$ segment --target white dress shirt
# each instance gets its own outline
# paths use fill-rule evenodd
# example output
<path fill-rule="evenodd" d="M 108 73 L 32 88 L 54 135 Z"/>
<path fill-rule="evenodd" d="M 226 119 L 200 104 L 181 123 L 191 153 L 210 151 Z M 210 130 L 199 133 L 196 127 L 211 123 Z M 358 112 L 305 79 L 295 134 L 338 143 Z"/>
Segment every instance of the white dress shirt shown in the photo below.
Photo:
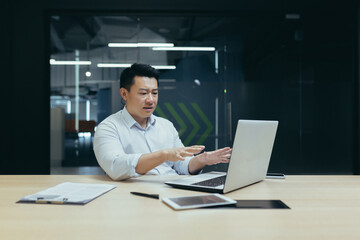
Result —
<path fill-rule="evenodd" d="M 121 180 L 141 175 L 135 172 L 135 168 L 142 154 L 149 153 L 169 148 L 182 147 L 184 146 L 179 138 L 178 133 L 171 122 L 163 118 L 152 115 L 147 123 L 146 129 L 143 129 L 128 112 L 124 106 L 123 110 L 109 116 L 99 124 L 96 130 L 94 138 L 94 151 L 98 162 L 102 169 L 114 180 Z M 182 161 L 175 162 L 167 161 L 146 173 L 155 175 L 162 174 L 189 174 L 188 170 L 188 166 L 191 156 Z"/>

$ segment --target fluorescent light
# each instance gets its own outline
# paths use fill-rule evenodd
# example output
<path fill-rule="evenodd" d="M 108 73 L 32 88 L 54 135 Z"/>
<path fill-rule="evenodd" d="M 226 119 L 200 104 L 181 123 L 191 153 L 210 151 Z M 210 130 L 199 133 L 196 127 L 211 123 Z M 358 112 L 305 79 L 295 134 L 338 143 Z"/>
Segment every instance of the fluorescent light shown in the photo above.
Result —
<path fill-rule="evenodd" d="M 90 100 L 87 100 L 86 103 L 86 121 L 90 121 Z"/>
<path fill-rule="evenodd" d="M 218 73 L 218 51 L 216 51 L 215 54 L 215 72 Z"/>
<path fill-rule="evenodd" d="M 71 102 L 69 99 L 67 102 L 67 113 L 70 114 L 71 112 Z"/>
<path fill-rule="evenodd" d="M 165 66 L 167 65 L 152 65 L 153 68 L 158 69 L 176 69 L 176 66 L 171 65 Z"/>
<path fill-rule="evenodd" d="M 132 64 L 128 64 L 106 63 L 101 63 L 97 64 L 97 67 L 103 67 L 114 68 L 124 68 L 131 67 Z M 176 66 L 170 65 L 150 65 L 156 69 L 176 69 Z"/>
<path fill-rule="evenodd" d="M 53 65 L 91 65 L 91 61 L 57 61 L 53 59 L 50 59 L 50 64 Z"/>
<path fill-rule="evenodd" d="M 136 43 L 110 43 L 109 42 L 108 47 L 138 47 L 138 44 Z"/>
<path fill-rule="evenodd" d="M 172 47 L 175 45 L 172 43 L 110 43 L 109 42 L 108 47 L 129 47 L 127 48 L 134 47 Z"/>
<path fill-rule="evenodd" d="M 155 51 L 215 51 L 215 48 L 213 47 L 155 47 L 151 49 Z"/>
<path fill-rule="evenodd" d="M 133 64 L 124 64 L 108 63 L 101 63 L 97 64 L 97 67 L 102 67 L 117 68 L 126 68 L 131 66 Z"/>
<path fill-rule="evenodd" d="M 138 46 L 141 47 L 172 47 L 175 45 L 172 43 L 138 43 Z"/>

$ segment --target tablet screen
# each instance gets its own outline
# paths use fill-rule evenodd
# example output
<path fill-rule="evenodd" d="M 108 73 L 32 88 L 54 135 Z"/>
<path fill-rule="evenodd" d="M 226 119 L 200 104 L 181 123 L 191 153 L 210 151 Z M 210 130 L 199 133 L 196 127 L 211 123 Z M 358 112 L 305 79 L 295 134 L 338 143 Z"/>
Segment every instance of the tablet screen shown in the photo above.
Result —
<path fill-rule="evenodd" d="M 199 196 L 182 197 L 176 198 L 171 198 L 171 200 L 177 204 L 182 207 L 183 206 L 200 205 L 204 205 L 218 203 L 224 203 L 229 202 L 224 199 L 219 197 L 216 195 L 203 195 Z"/>

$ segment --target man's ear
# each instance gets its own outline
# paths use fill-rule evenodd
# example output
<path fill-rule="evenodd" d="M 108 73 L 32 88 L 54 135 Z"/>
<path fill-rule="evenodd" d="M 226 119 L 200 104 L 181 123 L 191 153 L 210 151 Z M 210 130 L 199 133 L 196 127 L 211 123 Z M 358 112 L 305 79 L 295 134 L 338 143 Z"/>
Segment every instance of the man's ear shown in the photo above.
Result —
<path fill-rule="evenodd" d="M 126 101 L 127 101 L 128 93 L 128 92 L 125 88 L 121 88 L 120 90 L 120 94 L 122 98 Z"/>

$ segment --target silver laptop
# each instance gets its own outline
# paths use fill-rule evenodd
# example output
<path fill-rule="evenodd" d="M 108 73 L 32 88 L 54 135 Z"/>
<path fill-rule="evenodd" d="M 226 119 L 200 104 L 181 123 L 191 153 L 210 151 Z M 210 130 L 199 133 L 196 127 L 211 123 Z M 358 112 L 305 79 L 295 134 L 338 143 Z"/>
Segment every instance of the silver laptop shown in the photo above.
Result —
<path fill-rule="evenodd" d="M 184 189 L 209 192 L 222 193 L 226 193 L 261 181 L 265 178 L 269 164 L 278 124 L 278 121 L 239 120 L 238 123 L 232 150 L 230 161 L 227 172 L 211 172 L 189 177 L 178 179 L 179 180 L 165 182 L 165 184 L 175 187 Z"/>

